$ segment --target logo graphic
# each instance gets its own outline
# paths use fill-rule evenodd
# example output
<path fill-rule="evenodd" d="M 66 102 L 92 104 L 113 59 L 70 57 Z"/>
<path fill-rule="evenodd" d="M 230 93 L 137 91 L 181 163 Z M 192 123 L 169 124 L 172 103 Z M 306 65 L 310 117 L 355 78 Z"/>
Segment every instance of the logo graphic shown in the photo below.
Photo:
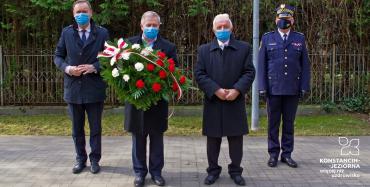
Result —
<path fill-rule="evenodd" d="M 341 154 L 342 156 L 353 155 L 359 155 L 359 146 L 360 142 L 359 139 L 349 139 L 346 137 L 339 137 L 338 141 L 340 146 L 341 146 Z"/>

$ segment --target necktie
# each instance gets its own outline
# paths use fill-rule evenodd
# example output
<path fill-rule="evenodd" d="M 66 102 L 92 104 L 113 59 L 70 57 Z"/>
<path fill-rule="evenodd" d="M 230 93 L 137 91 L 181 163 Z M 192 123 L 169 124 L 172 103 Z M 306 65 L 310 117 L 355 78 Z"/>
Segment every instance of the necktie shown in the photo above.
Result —
<path fill-rule="evenodd" d="M 287 40 L 287 34 L 284 34 L 283 36 L 284 44 Z"/>
<path fill-rule="evenodd" d="M 82 35 L 81 39 L 83 43 L 84 45 L 86 41 L 86 33 L 85 35 L 86 31 L 87 30 L 82 30 Z"/>

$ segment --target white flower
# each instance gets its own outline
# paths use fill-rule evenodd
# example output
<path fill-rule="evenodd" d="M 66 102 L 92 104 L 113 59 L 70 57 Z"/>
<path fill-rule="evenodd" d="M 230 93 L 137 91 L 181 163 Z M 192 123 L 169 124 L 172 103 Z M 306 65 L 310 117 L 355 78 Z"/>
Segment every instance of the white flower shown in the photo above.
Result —
<path fill-rule="evenodd" d="M 150 52 L 154 52 L 153 51 L 152 47 L 147 47 L 144 49 Z"/>
<path fill-rule="evenodd" d="M 150 53 L 151 52 L 146 49 L 143 49 L 140 54 L 146 56 L 148 56 Z"/>
<path fill-rule="evenodd" d="M 112 71 L 112 76 L 114 77 L 118 77 L 119 75 L 119 70 L 116 68 L 115 67 Z"/>
<path fill-rule="evenodd" d="M 122 49 L 124 49 L 128 47 L 128 44 L 121 38 L 120 38 L 117 43 L 119 48 Z"/>
<path fill-rule="evenodd" d="M 129 82 L 127 81 L 131 78 L 130 77 L 128 74 L 124 74 L 123 77 L 124 81 L 127 82 Z"/>
<path fill-rule="evenodd" d="M 141 47 L 140 46 L 140 44 L 133 44 L 132 47 L 132 49 L 137 49 L 138 51 Z"/>
<path fill-rule="evenodd" d="M 121 58 L 125 60 L 129 60 L 130 56 L 131 53 L 127 52 L 122 52 L 121 54 Z"/>
<path fill-rule="evenodd" d="M 113 56 L 110 61 L 110 65 L 113 66 L 115 64 L 116 60 L 116 56 Z"/>
<path fill-rule="evenodd" d="M 144 65 L 142 63 L 138 62 L 135 64 L 135 69 L 140 72 L 141 71 L 144 69 Z"/>

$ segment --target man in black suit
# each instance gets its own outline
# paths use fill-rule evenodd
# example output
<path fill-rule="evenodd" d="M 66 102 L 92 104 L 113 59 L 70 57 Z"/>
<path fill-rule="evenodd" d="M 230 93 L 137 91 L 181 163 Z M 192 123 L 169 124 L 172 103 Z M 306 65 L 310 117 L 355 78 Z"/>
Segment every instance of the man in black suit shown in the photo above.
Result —
<path fill-rule="evenodd" d="M 149 136 L 150 143 L 149 148 L 149 172 L 154 183 L 159 186 L 165 186 L 165 181 L 162 176 L 162 170 L 164 166 L 164 156 L 163 133 L 168 129 L 168 102 L 162 99 L 155 105 L 145 111 L 139 110 L 132 105 L 126 102 L 125 105 L 125 119 L 124 124 L 125 130 L 132 133 L 132 158 L 135 175 L 134 186 L 143 186 L 145 182 L 145 178 L 148 172 L 148 168 L 146 162 L 146 153 L 147 137 Z M 168 57 L 173 59 L 177 64 L 176 48 L 174 44 L 163 38 L 159 35 L 160 19 L 159 15 L 155 12 L 149 11 L 144 13 L 141 19 L 141 28 L 142 32 L 140 35 L 132 37 L 128 39 L 131 43 L 143 44 L 147 47 L 151 47 L 156 50 L 160 50 L 165 53 Z"/>
<path fill-rule="evenodd" d="M 207 150 L 208 166 L 207 170 L 208 176 L 204 179 L 204 184 L 209 185 L 213 184 L 218 179 L 222 169 L 218 162 L 222 137 L 226 136 L 229 144 L 229 153 L 231 162 L 228 166 L 228 172 L 235 184 L 245 186 L 245 181 L 242 175 L 243 168 L 240 166 L 243 154 L 243 135 L 248 134 L 247 114 L 245 104 L 245 95 L 252 85 L 255 75 L 255 70 L 251 60 L 252 52 L 250 45 L 248 43 L 235 39 L 232 34 L 233 26 L 228 14 L 219 14 L 214 18 L 213 25 L 213 30 L 216 37 L 213 41 L 202 45 L 198 48 L 198 56 L 194 74 L 199 87 L 204 93 L 203 128 L 203 135 L 207 136 Z"/>
<path fill-rule="evenodd" d="M 99 162 L 101 158 L 101 131 L 102 133 L 101 123 L 106 85 L 99 74 L 100 70 L 100 65 L 96 55 L 104 49 L 104 44 L 108 37 L 108 31 L 104 28 L 96 25 L 91 18 L 92 14 L 92 10 L 89 1 L 85 0 L 76 0 L 73 5 L 73 14 L 75 19 L 75 23 L 63 29 L 62 33 L 56 48 L 54 62 L 58 69 L 64 72 L 64 99 L 68 106 L 69 113 L 72 121 L 72 136 L 74 141 L 76 153 L 76 163 L 73 168 L 73 173 L 80 173 L 86 167 L 87 155 L 85 148 L 85 134 L 84 129 L 86 111 L 90 128 L 90 142 L 91 152 L 89 155 L 91 166 L 90 171 L 95 174 L 100 171 Z"/>

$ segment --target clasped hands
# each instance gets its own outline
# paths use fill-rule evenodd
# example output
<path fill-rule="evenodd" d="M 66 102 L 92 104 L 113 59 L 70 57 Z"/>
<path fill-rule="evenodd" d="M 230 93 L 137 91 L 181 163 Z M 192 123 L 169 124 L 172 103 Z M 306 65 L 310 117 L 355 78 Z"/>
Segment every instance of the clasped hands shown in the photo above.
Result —
<path fill-rule="evenodd" d="M 95 67 L 91 64 L 81 64 L 83 65 L 75 66 L 70 66 L 69 73 L 71 75 L 76 76 L 80 76 L 81 74 L 85 75 L 91 73 L 96 72 L 96 71 Z"/>
<path fill-rule="evenodd" d="M 219 99 L 223 100 L 232 101 L 234 100 L 239 96 L 240 92 L 236 89 L 225 89 L 222 88 L 218 89 L 215 93 L 215 94 Z"/>

